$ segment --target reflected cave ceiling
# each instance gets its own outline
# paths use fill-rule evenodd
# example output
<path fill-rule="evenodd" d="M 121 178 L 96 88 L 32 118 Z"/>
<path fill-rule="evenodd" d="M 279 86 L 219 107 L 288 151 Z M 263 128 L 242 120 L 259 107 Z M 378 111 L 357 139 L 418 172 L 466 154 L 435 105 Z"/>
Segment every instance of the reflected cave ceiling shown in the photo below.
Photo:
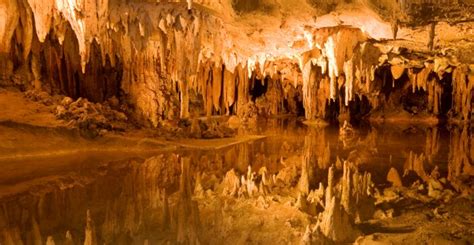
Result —
<path fill-rule="evenodd" d="M 160 118 L 166 118 L 168 103 L 166 97 L 175 85 L 166 82 L 170 80 L 179 86 L 180 117 L 188 117 L 188 88 L 193 89 L 203 95 L 207 114 L 228 109 L 235 103 L 246 103 L 247 99 L 236 98 L 240 84 L 254 75 L 303 85 L 303 100 L 307 118 L 324 113 L 326 100 L 336 100 L 342 83 L 345 95 L 342 99 L 347 107 L 354 94 L 367 96 L 373 106 L 378 104 L 377 92 L 371 84 L 375 77 L 375 70 L 383 65 L 390 65 L 394 79 L 400 78 L 406 71 L 416 69 L 415 73 L 407 72 L 414 89 L 421 87 L 428 92 L 431 103 L 437 104 L 442 91 L 427 82 L 429 74 L 437 74 L 440 81 L 445 73 L 450 73 L 457 67 L 452 79 L 470 81 L 474 68 L 474 27 L 473 22 L 474 4 L 472 0 L 385 0 L 381 1 L 369 0 L 232 0 L 163 1 L 113 0 L 0 0 L 0 23 L 6 28 L 0 29 L 0 76 L 5 78 L 14 74 L 26 80 L 61 80 L 57 89 L 73 97 L 83 96 L 100 101 L 107 97 L 110 77 L 100 75 L 111 74 L 120 81 L 120 89 L 126 92 L 139 112 L 156 126 Z M 310 86 L 316 68 L 328 84 L 315 90 Z M 456 110 L 469 114 L 471 103 L 462 101 Z M 453 93 L 469 94 L 470 88 L 455 86 Z M 319 106 L 314 98 L 323 98 Z M 437 106 L 432 105 L 433 111 L 437 113 Z"/>

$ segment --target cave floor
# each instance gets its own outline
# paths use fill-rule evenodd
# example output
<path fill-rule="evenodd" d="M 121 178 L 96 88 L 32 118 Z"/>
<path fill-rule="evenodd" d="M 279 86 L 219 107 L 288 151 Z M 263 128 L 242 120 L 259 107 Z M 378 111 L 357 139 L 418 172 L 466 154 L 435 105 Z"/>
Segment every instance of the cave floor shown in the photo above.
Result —
<path fill-rule="evenodd" d="M 60 245 L 72 240 L 77 244 L 91 239 L 98 244 L 160 244 L 173 243 L 232 244 L 293 244 L 305 241 L 305 231 L 317 222 L 316 214 L 302 206 L 297 189 L 303 159 L 307 159 L 318 168 L 310 189 L 317 189 L 317 183 L 327 182 L 327 168 L 343 159 L 354 163 L 359 170 L 371 173 L 374 184 L 376 205 L 373 218 L 353 224 L 360 234 L 355 243 L 363 244 L 471 244 L 474 240 L 474 198 L 472 194 L 473 172 L 470 160 L 474 154 L 474 147 L 469 127 L 441 127 L 404 124 L 382 125 L 361 125 L 345 134 L 337 127 L 309 127 L 296 120 L 286 119 L 266 120 L 244 130 L 239 130 L 236 137 L 210 140 L 192 139 L 168 139 L 148 137 L 143 130 L 111 134 L 91 139 L 83 137 L 79 132 L 56 120 L 47 106 L 26 101 L 17 92 L 0 91 L 0 162 L 2 169 L 0 176 L 0 222 L 3 238 L 14 243 L 53 240 Z M 255 173 L 255 183 L 262 181 L 262 172 L 280 181 L 270 188 L 229 194 L 229 177 L 231 172 L 244 181 Z M 410 161 L 413 155 L 423 157 L 423 170 L 432 174 L 435 169 L 444 184 L 438 195 L 428 194 L 427 185 Z M 398 169 L 403 187 L 391 187 L 386 175 L 391 168 Z M 459 164 L 456 156 L 466 157 L 467 162 Z M 324 244 L 328 241 L 310 241 L 315 244 Z M 14 102 L 18 107 L 13 108 L 7 105 Z"/>

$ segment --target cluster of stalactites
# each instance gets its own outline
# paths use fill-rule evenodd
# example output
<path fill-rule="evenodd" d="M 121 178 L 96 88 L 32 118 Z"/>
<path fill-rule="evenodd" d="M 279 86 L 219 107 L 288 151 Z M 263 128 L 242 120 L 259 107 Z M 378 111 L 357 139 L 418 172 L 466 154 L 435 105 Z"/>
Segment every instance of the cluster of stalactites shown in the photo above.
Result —
<path fill-rule="evenodd" d="M 410 80 L 412 89 L 412 93 L 414 93 L 418 90 L 422 89 L 424 91 L 428 94 L 428 110 L 436 115 L 439 114 L 441 102 L 440 98 L 443 91 L 442 86 L 436 81 L 436 77 L 432 76 L 430 78 L 430 73 L 433 72 L 434 64 L 432 63 L 426 63 L 424 67 L 417 73 L 415 72 L 415 68 L 408 68 L 408 76 Z"/>
<path fill-rule="evenodd" d="M 250 88 L 247 67 L 239 63 L 231 72 L 223 63 L 207 62 L 200 63 L 197 75 L 191 82 L 189 88 L 202 95 L 203 99 L 205 112 L 209 116 L 214 113 L 229 113 L 231 107 L 236 103 L 238 108 L 244 105 L 248 102 L 249 86 Z"/>
<path fill-rule="evenodd" d="M 452 95 L 453 99 L 453 110 L 460 115 L 461 119 L 467 120 L 471 119 L 472 109 L 473 111 L 472 104 L 474 89 L 474 65 L 466 66 L 468 65 L 461 65 L 455 68 L 452 75 L 453 87 Z"/>
<path fill-rule="evenodd" d="M 452 57 L 435 57 L 434 60 L 428 60 L 419 65 L 411 66 L 399 59 L 392 59 L 391 64 L 391 70 L 393 79 L 399 79 L 407 69 L 408 77 L 411 83 L 412 93 L 421 90 L 427 93 L 428 99 L 427 107 L 430 112 L 436 115 L 440 113 L 441 103 L 441 96 L 444 92 L 442 84 L 440 82 L 448 73 L 452 73 L 452 113 L 458 118 L 462 120 L 469 120 L 471 117 L 472 92 L 474 91 L 474 66 L 459 63 Z"/>
<path fill-rule="evenodd" d="M 413 60 L 403 57 L 398 49 L 391 47 L 387 48 L 380 45 L 374 45 L 359 29 L 344 27 L 318 29 L 313 33 L 313 37 L 309 42 L 314 49 L 303 53 L 298 57 L 303 83 L 303 102 L 307 119 L 325 118 L 327 105 L 332 101 L 340 99 L 342 105 L 346 107 L 354 99 L 354 95 L 367 95 L 371 103 L 377 103 L 377 98 L 371 98 L 371 94 L 377 94 L 372 83 L 375 79 L 376 68 L 389 64 L 392 76 L 392 86 L 395 87 L 395 80 L 399 79 L 406 73 L 411 84 L 412 93 L 421 90 L 426 92 L 428 99 L 427 108 L 429 112 L 438 115 L 441 111 L 441 97 L 444 91 L 441 81 L 448 73 L 452 73 L 452 92 L 453 104 L 452 111 L 456 117 L 462 120 L 469 120 L 471 116 L 472 92 L 474 88 L 474 66 L 462 64 L 454 57 L 449 56 L 421 58 Z"/>
<path fill-rule="evenodd" d="M 327 102 L 331 100 L 334 101 L 339 98 L 339 92 L 344 86 L 344 105 L 348 107 L 349 101 L 353 100 L 355 91 L 359 91 L 368 93 L 375 76 L 374 72 L 379 63 L 380 50 L 367 42 L 368 38 L 360 29 L 345 27 L 337 27 L 335 28 L 326 28 L 315 31 L 310 41 L 311 45 L 313 49 L 304 53 L 298 57 L 300 66 L 303 76 L 303 102 L 306 112 L 306 119 L 324 118 L 326 111 Z"/>

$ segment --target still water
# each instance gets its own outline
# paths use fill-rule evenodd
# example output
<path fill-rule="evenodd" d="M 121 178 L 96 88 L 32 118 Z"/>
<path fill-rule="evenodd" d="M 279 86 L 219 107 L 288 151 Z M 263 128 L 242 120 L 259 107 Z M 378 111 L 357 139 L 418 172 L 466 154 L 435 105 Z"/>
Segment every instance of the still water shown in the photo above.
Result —
<path fill-rule="evenodd" d="M 75 135 L 64 135 L 60 132 L 44 132 L 9 125 L 0 127 L 3 132 L 12 132 L 0 146 L 0 152 L 6 156 L 16 150 L 21 157 L 21 146 L 30 151 L 43 147 L 45 152 L 62 147 L 73 149 L 78 141 L 82 145 L 98 145 L 94 151 L 62 154 L 9 158 L 0 156 L 2 168 L 0 175 L 0 218 L 1 244 L 39 244 L 53 241 L 57 244 L 149 244 L 176 243 L 222 243 L 232 236 L 238 237 L 243 234 L 234 234 L 246 225 L 239 225 L 238 217 L 234 217 L 234 230 L 224 230 L 225 219 L 224 211 L 230 206 L 247 207 L 233 201 L 218 198 L 221 191 L 220 185 L 227 172 L 232 169 L 239 174 L 245 175 L 251 167 L 251 172 L 268 171 L 268 175 L 276 175 L 283 169 L 294 168 L 298 175 L 302 162 L 307 162 L 316 168 L 314 183 L 310 187 L 317 188 L 317 183 L 326 181 L 328 167 L 346 160 L 355 163 L 361 170 L 370 172 L 377 188 L 387 186 L 386 176 L 391 166 L 406 176 L 403 184 L 408 185 L 416 176 L 410 159 L 416 157 L 422 159 L 424 169 L 428 174 L 437 167 L 441 175 L 450 181 L 453 189 L 461 191 L 472 183 L 474 148 L 470 127 L 431 127 L 402 125 L 379 126 L 373 125 L 354 129 L 333 127 L 317 128 L 306 126 L 296 121 L 275 120 L 241 131 L 238 135 L 253 134 L 265 135 L 265 138 L 233 144 L 229 146 L 203 149 L 180 147 L 170 147 L 166 143 L 149 147 L 142 151 L 106 151 L 107 147 L 120 145 L 106 140 L 90 142 Z M 52 136 L 57 143 L 39 143 L 33 147 L 29 142 L 40 142 Z M 249 220 L 261 215 L 250 210 L 245 213 Z M 285 198 L 289 200 L 297 198 L 292 192 L 288 191 Z M 296 185 L 297 179 L 287 183 L 288 188 Z M 263 225 L 248 229 L 267 229 Z M 125 148 L 135 147 L 131 140 Z M 272 233 L 268 230 L 268 236 L 279 236 Z M 253 206 L 258 205 L 259 198 L 255 200 Z"/>

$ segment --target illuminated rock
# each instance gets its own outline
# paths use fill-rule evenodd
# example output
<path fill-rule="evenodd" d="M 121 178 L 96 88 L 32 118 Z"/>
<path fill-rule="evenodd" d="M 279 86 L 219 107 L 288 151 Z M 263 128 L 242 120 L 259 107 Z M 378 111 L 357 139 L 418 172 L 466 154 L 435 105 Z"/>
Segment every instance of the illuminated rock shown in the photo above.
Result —
<path fill-rule="evenodd" d="M 400 176 L 395 168 L 391 167 L 387 175 L 387 181 L 388 181 L 395 187 L 399 187 L 403 186 Z"/>

